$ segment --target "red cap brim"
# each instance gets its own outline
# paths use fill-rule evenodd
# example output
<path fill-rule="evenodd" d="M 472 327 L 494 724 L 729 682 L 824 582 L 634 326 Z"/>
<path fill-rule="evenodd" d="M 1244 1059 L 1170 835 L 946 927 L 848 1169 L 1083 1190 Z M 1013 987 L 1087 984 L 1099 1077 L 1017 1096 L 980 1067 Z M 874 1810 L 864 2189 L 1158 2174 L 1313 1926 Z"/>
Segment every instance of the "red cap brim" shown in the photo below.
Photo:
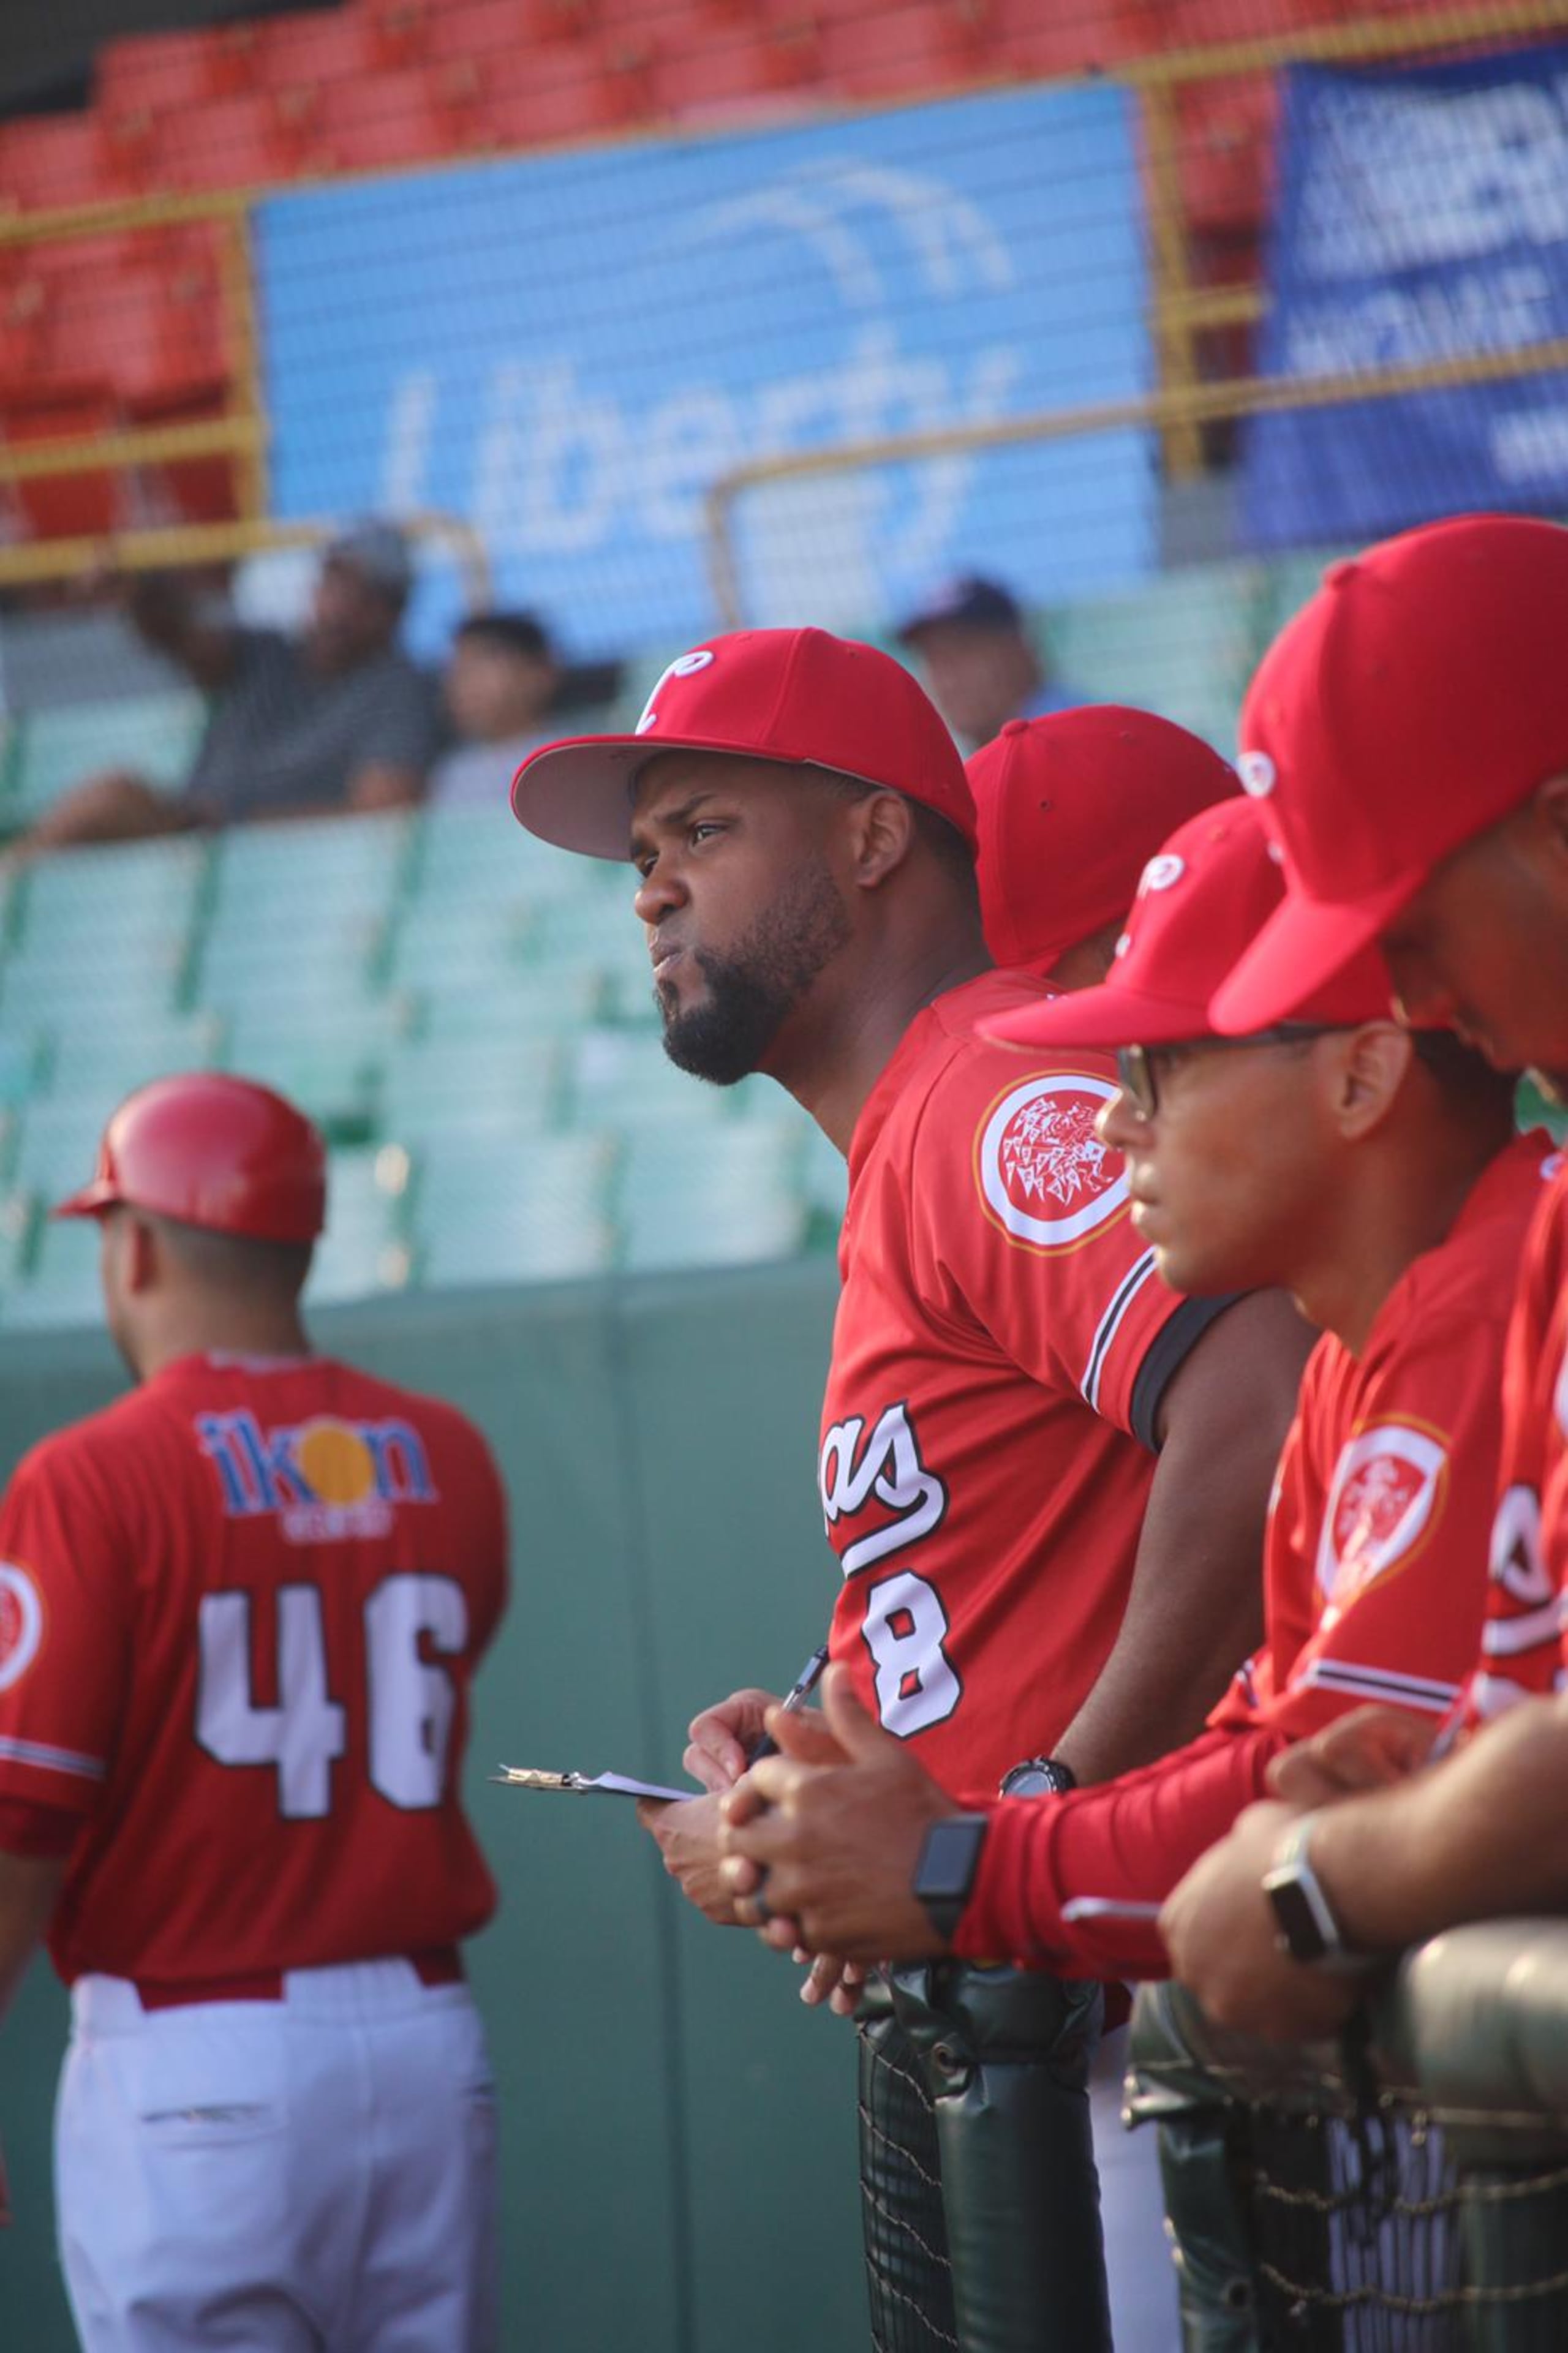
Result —
<path fill-rule="evenodd" d="M 980 1025 L 983 1036 L 1017 1046 L 1117 1047 L 1191 1039 L 1206 1034 L 1210 1026 L 1205 1005 L 1174 1001 L 1133 989 L 1107 985 L 1079 991 L 1068 991 Z"/>
<path fill-rule="evenodd" d="M 1208 1026 L 1220 1035 L 1245 1035 L 1290 1018 L 1357 955 L 1374 944 L 1391 918 L 1413 897 L 1427 878 L 1425 870 L 1405 875 L 1378 892 L 1347 904 L 1318 902 L 1292 892 L 1266 923 L 1215 994 L 1209 1008 Z"/>
<path fill-rule="evenodd" d="M 114 1184 L 99 1177 L 52 1207 L 48 1213 L 51 1219 L 63 1219 L 98 1217 L 121 1202 L 121 1196 Z"/>

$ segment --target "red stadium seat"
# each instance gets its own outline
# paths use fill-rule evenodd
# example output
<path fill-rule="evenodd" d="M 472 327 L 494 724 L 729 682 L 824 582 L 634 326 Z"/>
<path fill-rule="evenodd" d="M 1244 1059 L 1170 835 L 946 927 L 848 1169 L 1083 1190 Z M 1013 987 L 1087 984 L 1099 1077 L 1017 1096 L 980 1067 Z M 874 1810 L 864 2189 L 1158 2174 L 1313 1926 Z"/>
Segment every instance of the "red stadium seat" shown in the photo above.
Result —
<path fill-rule="evenodd" d="M 121 481 L 111 471 L 44 477 L 15 483 L 0 480 L 0 539 L 100 536 L 115 528 L 128 512 Z M 107 395 L 90 393 L 53 400 L 35 395 L 25 398 L 0 394 L 0 444 L 19 448 L 40 441 L 84 439 L 109 430 L 115 421 L 112 402 Z"/>
<path fill-rule="evenodd" d="M 349 5 L 369 26 L 379 63 L 385 67 L 404 65 L 418 61 L 427 55 L 429 21 L 437 12 L 438 0 L 349 0 Z"/>
<path fill-rule="evenodd" d="M 368 171 L 430 161 L 451 153 L 462 142 L 455 110 L 441 102 L 435 79 L 423 68 L 409 67 L 322 86 L 315 94 L 306 138 L 306 170 Z"/>
<path fill-rule="evenodd" d="M 33 211 L 79 206 L 108 200 L 125 192 L 125 173 L 98 118 L 90 114 L 18 118 L 0 125 L 0 209 Z"/>
<path fill-rule="evenodd" d="M 260 22 L 256 28 L 255 86 L 282 94 L 346 82 L 380 70 L 383 63 L 375 23 L 356 11 L 340 9 L 279 16 Z"/>
<path fill-rule="evenodd" d="M 496 148 L 526 150 L 614 132 L 635 119 L 639 92 L 634 76 L 606 62 L 590 43 L 556 42 L 535 45 L 513 58 L 493 60 L 486 71 L 479 102 L 479 117 L 485 142 Z"/>
<path fill-rule="evenodd" d="M 805 62 L 799 47 L 768 34 L 706 18 L 700 24 L 687 18 L 684 37 L 661 37 L 649 63 L 649 97 L 654 115 L 689 121 L 729 114 L 754 114 L 760 109 L 774 110 L 800 99 Z"/>
<path fill-rule="evenodd" d="M 240 86 L 244 60 L 238 45 L 217 32 L 202 30 L 121 37 L 105 42 L 96 54 L 94 79 L 97 107 L 106 120 L 116 121 L 144 114 L 169 113 L 202 106 L 209 100 L 234 93 Z"/>
<path fill-rule="evenodd" d="M 980 60 L 975 19 L 950 0 L 911 0 L 870 10 L 844 5 L 844 0 L 821 0 L 820 17 L 821 79 L 832 90 L 853 99 L 868 99 L 948 88 L 975 78 Z"/>
<path fill-rule="evenodd" d="M 183 191 L 232 189 L 293 177 L 299 166 L 298 142 L 281 121 L 271 92 L 230 97 L 214 101 L 188 118 L 170 119 L 155 124 L 146 166 L 156 186 Z"/>
<path fill-rule="evenodd" d="M 1025 79 L 1051 79 L 1113 66 L 1136 53 L 1139 44 L 1139 26 L 1134 7 L 1126 0 L 1071 0 L 1071 5 L 1055 8 L 1041 6 L 1040 0 L 988 0 L 981 45 L 986 63 L 991 71 L 1011 73 Z"/>
<path fill-rule="evenodd" d="M 515 59 L 535 43 L 553 44 L 573 37 L 584 26 L 587 10 L 574 0 L 444 0 L 428 15 L 425 39 L 425 56 L 438 65 L 476 68 L 486 73 L 493 63 Z"/>

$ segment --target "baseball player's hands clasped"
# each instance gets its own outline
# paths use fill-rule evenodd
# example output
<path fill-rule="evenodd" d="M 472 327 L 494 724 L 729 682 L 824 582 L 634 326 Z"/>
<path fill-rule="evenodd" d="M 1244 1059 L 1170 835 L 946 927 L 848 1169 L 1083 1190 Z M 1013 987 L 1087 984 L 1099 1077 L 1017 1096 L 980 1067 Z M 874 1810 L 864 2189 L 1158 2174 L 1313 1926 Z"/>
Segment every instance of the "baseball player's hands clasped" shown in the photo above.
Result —
<path fill-rule="evenodd" d="M 911 1887 L 926 1829 L 954 1810 L 953 1802 L 903 1744 L 878 1727 L 857 1704 L 847 1671 L 834 1666 L 824 1680 L 824 1717 L 773 1710 L 765 1724 L 781 1753 L 753 1767 L 721 1803 L 724 1878 L 733 1893 L 737 1917 L 758 1926 L 763 1940 L 780 1951 L 798 1947 L 858 1963 L 930 1957 L 947 1950 Z"/>
<path fill-rule="evenodd" d="M 1358 1708 L 1275 1758 L 1267 1778 L 1272 1793 L 1291 1806 L 1305 1810 L 1408 1778 L 1424 1766 L 1440 1726 L 1436 1719 L 1418 1717 L 1407 1709 L 1377 1704 Z"/>

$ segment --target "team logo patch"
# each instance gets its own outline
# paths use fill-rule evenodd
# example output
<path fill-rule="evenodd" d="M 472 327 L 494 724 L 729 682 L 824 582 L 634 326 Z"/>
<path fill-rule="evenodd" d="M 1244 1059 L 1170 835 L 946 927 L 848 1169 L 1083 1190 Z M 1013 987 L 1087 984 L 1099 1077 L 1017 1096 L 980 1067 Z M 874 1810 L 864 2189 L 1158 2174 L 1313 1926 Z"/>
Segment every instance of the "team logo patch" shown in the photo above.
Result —
<path fill-rule="evenodd" d="M 37 1657 L 43 1637 L 44 1619 L 42 1600 L 34 1580 L 26 1571 L 11 1563 L 0 1562 L 0 1693 L 17 1683 Z"/>
<path fill-rule="evenodd" d="M 1117 1097 L 1115 1084 L 1080 1073 L 1033 1078 L 1007 1091 L 987 1116 L 977 1139 L 977 1176 L 989 1215 L 1015 1239 L 1046 1250 L 1072 1247 L 1125 1208 L 1128 1193 L 1121 1156 L 1100 1142 L 1094 1124 L 1105 1104 Z"/>
<path fill-rule="evenodd" d="M 1438 1509 L 1446 1480 L 1446 1450 L 1439 1436 L 1408 1425 L 1387 1422 L 1359 1433 L 1342 1451 L 1330 1489 L 1320 1534 L 1317 1567 L 1319 1583 L 1338 1614 L 1381 1578 L 1407 1562 L 1419 1548 Z"/>
<path fill-rule="evenodd" d="M 664 687 L 672 679 L 689 677 L 699 673 L 713 663 L 715 655 L 710 649 L 700 649 L 681 655 L 669 664 L 655 683 L 636 725 L 635 732 L 639 736 L 645 734 L 656 725 L 659 716 L 657 706 L 658 699 Z"/>
<path fill-rule="evenodd" d="M 1185 861 L 1179 854 L 1162 853 L 1148 862 L 1140 878 L 1137 893 L 1139 897 L 1169 890 L 1181 879 L 1186 870 Z"/>
<path fill-rule="evenodd" d="M 282 1535 L 292 1543 L 312 1543 L 385 1535 L 392 1527 L 396 1505 L 439 1501 L 419 1433 L 406 1422 L 353 1423 L 327 1415 L 283 1429 L 263 1429 L 250 1410 L 196 1417 L 197 1440 L 218 1473 L 227 1517 L 276 1516 Z"/>

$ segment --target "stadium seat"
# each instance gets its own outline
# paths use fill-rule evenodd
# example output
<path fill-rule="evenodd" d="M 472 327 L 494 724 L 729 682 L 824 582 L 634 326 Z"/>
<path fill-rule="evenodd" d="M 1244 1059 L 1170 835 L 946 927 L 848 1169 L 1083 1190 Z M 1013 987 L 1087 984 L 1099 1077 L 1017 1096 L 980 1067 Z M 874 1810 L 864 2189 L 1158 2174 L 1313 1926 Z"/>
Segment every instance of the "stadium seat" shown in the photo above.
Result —
<path fill-rule="evenodd" d="M 98 537 L 126 526 L 132 520 L 121 479 L 108 470 L 37 477 L 28 480 L 0 484 L 0 539 Z M 106 434 L 118 421 L 117 405 L 108 392 L 0 397 L 0 443 L 19 449 L 38 442 L 89 441 Z"/>
<path fill-rule="evenodd" d="M 48 1060 L 49 1091 L 66 1098 L 100 1099 L 106 1113 L 126 1094 L 153 1079 L 184 1071 L 215 1067 L 220 1057 L 224 1034 L 222 1022 L 209 1013 L 159 1015 L 108 1035 L 97 1030 L 71 1030 L 55 1039 Z"/>
<path fill-rule="evenodd" d="M 821 76 L 826 87 L 850 99 L 869 99 L 949 89 L 973 77 L 980 60 L 974 23 L 948 0 L 903 0 L 903 5 L 865 7 L 819 0 Z"/>
<path fill-rule="evenodd" d="M 40 1074 L 46 1063 L 46 1053 L 38 1033 L 28 1029 L 10 1035 L 0 1029 L 0 1107 L 8 1113 L 31 1099 L 40 1089 Z"/>
<path fill-rule="evenodd" d="M 645 109 L 645 96 L 631 73 L 618 69 L 588 42 L 539 41 L 525 51 L 497 57 L 486 67 L 476 107 L 482 142 L 500 151 L 528 150 L 617 131 Z"/>
<path fill-rule="evenodd" d="M 800 105 L 806 62 L 800 47 L 743 22 L 705 15 L 652 18 L 656 37 L 648 68 L 650 103 L 654 115 L 680 121 L 699 121 L 721 115 L 749 115 Z"/>
<path fill-rule="evenodd" d="M 381 917 L 395 904 L 410 849 L 413 828 L 407 814 L 301 819 L 229 830 L 218 846 L 214 899 L 215 920 L 261 929 L 273 923 L 287 927 L 325 911 L 334 919 Z"/>
<path fill-rule="evenodd" d="M 326 10 L 303 11 L 263 18 L 257 23 L 253 64 L 253 86 L 285 99 L 302 96 L 308 100 L 328 85 L 343 86 L 380 73 L 386 62 L 375 22 L 360 10 L 338 6 Z"/>
<path fill-rule="evenodd" d="M 161 189 L 183 192 L 220 191 L 266 185 L 295 177 L 300 166 L 300 142 L 281 119 L 272 92 L 249 90 L 211 101 L 190 118 L 154 119 L 150 127 L 144 168 L 153 184 Z"/>
<path fill-rule="evenodd" d="M 185 960 L 182 942 L 111 939 L 90 944 L 82 953 L 64 955 L 58 951 L 12 951 L 0 972 L 0 1021 L 8 1034 L 43 1028 L 57 1035 L 82 1030 L 97 1020 L 118 1033 L 141 1027 L 178 1008 L 181 1000 Z"/>
<path fill-rule="evenodd" d="M 103 42 L 94 56 L 95 102 L 101 120 L 112 123 L 143 116 L 198 111 L 210 101 L 238 90 L 245 60 L 236 44 L 215 30 L 200 29 L 122 36 Z"/>
<path fill-rule="evenodd" d="M 497 63 L 529 53 L 536 45 L 567 38 L 588 19 L 589 8 L 577 0 L 436 0 L 426 14 L 421 53 L 438 67 L 459 69 L 448 85 L 459 99 L 476 98 Z"/>
<path fill-rule="evenodd" d="M 519 976 L 527 945 L 529 917 L 524 907 L 479 904 L 471 911 L 444 901 L 423 901 L 405 912 L 398 922 L 390 954 L 389 970 L 393 985 L 417 991 L 434 989 L 449 994 L 459 989 L 504 987 Z"/>
<path fill-rule="evenodd" d="M 433 1284 L 563 1280 L 603 1271 L 614 1261 L 614 1233 L 608 1212 L 609 1188 L 618 1150 L 610 1136 L 577 1134 L 530 1140 L 503 1135 L 433 1137 L 418 1155 L 415 1206 L 422 1281 Z"/>
<path fill-rule="evenodd" d="M 681 1131 L 688 1127 L 704 1129 L 726 1116 L 731 1108 L 728 1092 L 682 1072 L 646 1035 L 601 1029 L 588 1030 L 579 1040 L 572 1076 L 571 1112 L 575 1125 L 626 1131 L 648 1125 Z"/>
<path fill-rule="evenodd" d="M 983 16 L 983 56 L 986 66 L 1026 79 L 1063 77 L 1121 63 L 1142 46 L 1137 6 L 1125 0 L 1072 0 L 1068 6 L 1043 6 L 1040 0 L 986 0 Z"/>
<path fill-rule="evenodd" d="M 26 871 L 19 913 L 22 950 L 35 957 L 75 958 L 120 939 L 183 952 L 205 890 L 209 865 L 206 842 L 189 838 L 77 850 L 36 860 Z M 50 723 L 83 722 L 90 712 L 114 715 L 144 709 L 139 704 L 83 705 L 77 713 L 48 713 Z M 131 744 L 123 764 L 153 769 L 153 761 L 141 759 L 142 740 L 122 728 L 119 740 Z"/>
<path fill-rule="evenodd" d="M 1267 72 L 1222 78 L 1181 90 L 1178 100 L 1178 172 L 1183 212 L 1189 229 L 1201 236 L 1255 236 L 1266 225 L 1274 197 L 1279 92 L 1277 79 Z"/>
<path fill-rule="evenodd" d="M 165 694 L 38 711 L 21 721 L 16 763 L 10 785 L 11 818 L 31 818 L 69 787 L 100 770 L 117 768 L 138 774 L 154 785 L 172 789 L 185 783 L 206 724 L 206 706 L 197 695 L 178 691 Z"/>
<path fill-rule="evenodd" d="M 791 1119 L 679 1133 L 666 1128 L 634 1130 L 629 1138 L 617 1203 L 621 1263 L 632 1271 L 677 1266 L 744 1263 L 788 1256 L 800 1248 L 807 1229 L 807 1207 L 800 1173 L 804 1142 L 802 1129 Z"/>
<path fill-rule="evenodd" d="M 3 1294 L 0 1320 L 7 1331 L 101 1324 L 103 1317 L 98 1229 L 93 1220 L 66 1220 L 37 1225 L 34 1263 L 24 1280 L 9 1282 Z M 0 1234 L 23 1213 L 24 1203 L 15 1198 L 0 1208 Z"/>
<path fill-rule="evenodd" d="M 345 0 L 348 8 L 368 25 L 376 57 L 382 65 L 391 66 L 415 62 L 428 54 L 431 23 L 438 14 L 450 13 L 445 0 Z"/>
<path fill-rule="evenodd" d="M 307 102 L 302 120 L 305 168 L 342 173 L 395 168 L 449 156 L 466 142 L 459 112 L 442 99 L 439 81 L 419 66 L 370 73 L 361 79 L 326 81 L 302 95 Z"/>
<path fill-rule="evenodd" d="M 96 1092 L 81 1097 L 53 1097 L 31 1103 L 22 1110 L 6 1171 L 10 1185 L 48 1205 L 88 1181 L 94 1166 L 97 1147 L 107 1114 L 114 1107 Z"/>
<path fill-rule="evenodd" d="M 411 1033 L 421 1039 L 460 1041 L 474 1038 L 566 1037 L 605 1012 L 610 997 L 605 976 L 590 966 L 567 971 L 512 976 L 482 986 L 429 987 L 412 997 Z"/>
<path fill-rule="evenodd" d="M 108 201 L 127 192 L 127 173 L 96 115 L 22 116 L 0 125 L 0 209 L 32 211 L 72 207 Z"/>
<path fill-rule="evenodd" d="M 1232 757 L 1240 698 L 1256 657 L 1263 575 L 1254 567 L 1226 565 L 1188 568 L 1160 576 L 1123 596 L 1086 602 L 1047 615 L 1045 634 L 1056 676 L 1092 699 L 1127 702 L 1151 709 L 1193 730 Z"/>
<path fill-rule="evenodd" d="M 380 1113 L 383 1134 L 401 1143 L 417 1144 L 436 1134 L 452 1134 L 502 1129 L 516 1136 L 546 1134 L 558 1125 L 562 1052 L 554 1039 L 509 1035 L 498 1029 L 494 1034 L 455 1039 L 416 1039 L 406 1043 L 388 1063 L 382 1090 Z"/>

